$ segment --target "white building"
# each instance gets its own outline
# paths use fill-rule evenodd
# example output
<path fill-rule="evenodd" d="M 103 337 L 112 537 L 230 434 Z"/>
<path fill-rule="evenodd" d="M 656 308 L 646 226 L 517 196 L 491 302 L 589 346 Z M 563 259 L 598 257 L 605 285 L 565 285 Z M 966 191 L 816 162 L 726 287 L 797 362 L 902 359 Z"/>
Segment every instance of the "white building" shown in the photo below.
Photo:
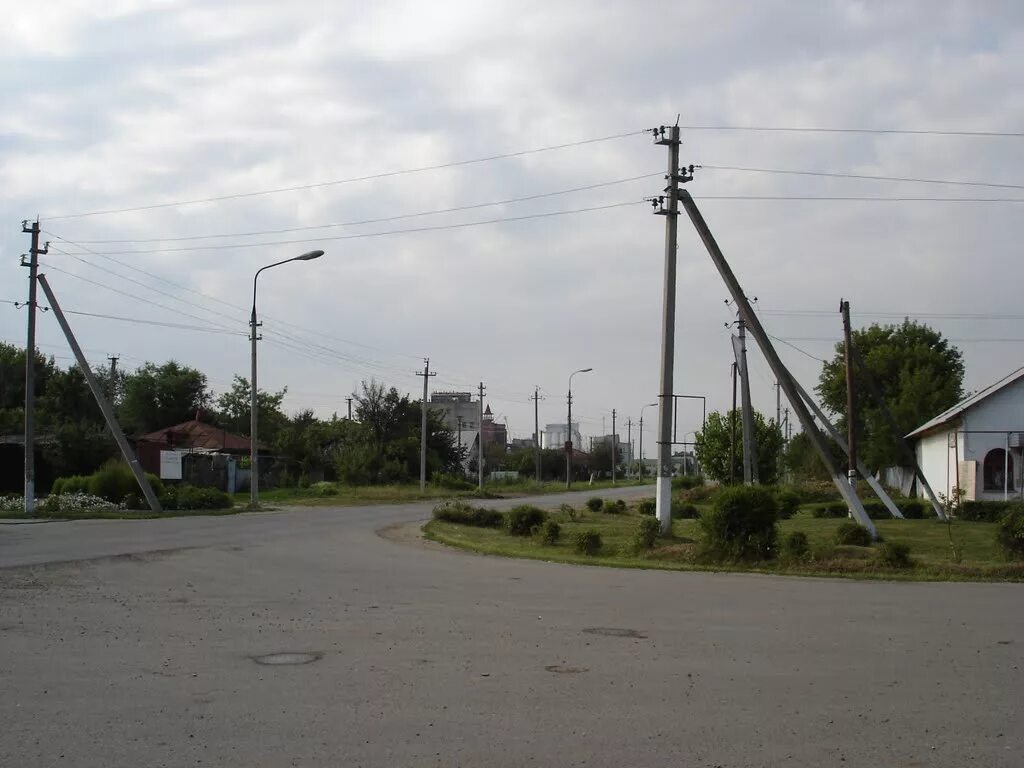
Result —
<path fill-rule="evenodd" d="M 557 423 L 555 424 L 547 424 L 544 432 L 542 436 L 542 447 L 546 449 L 554 449 L 563 450 L 565 442 L 569 439 L 567 435 L 566 423 Z M 583 441 L 578 421 L 572 424 L 572 438 L 574 450 L 579 451 L 584 450 Z"/>
<path fill-rule="evenodd" d="M 999 500 L 1024 496 L 1024 483 L 1022 479 L 1024 436 L 1024 367 L 994 384 L 963 400 L 910 433 L 907 438 L 914 442 L 917 459 L 923 473 L 934 491 L 952 498 L 955 486 L 964 490 L 964 500 Z"/>

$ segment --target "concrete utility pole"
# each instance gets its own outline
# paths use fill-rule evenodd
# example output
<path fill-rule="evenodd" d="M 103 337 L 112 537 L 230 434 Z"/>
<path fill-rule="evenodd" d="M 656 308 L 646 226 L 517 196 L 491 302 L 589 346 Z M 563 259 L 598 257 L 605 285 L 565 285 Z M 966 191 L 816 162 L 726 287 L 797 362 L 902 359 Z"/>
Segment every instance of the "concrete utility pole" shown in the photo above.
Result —
<path fill-rule="evenodd" d="M 776 394 L 776 426 L 781 428 L 781 388 L 778 379 L 775 384 Z"/>
<path fill-rule="evenodd" d="M 671 530 L 672 427 L 671 416 L 673 386 L 676 286 L 677 236 L 680 183 L 689 179 L 680 174 L 679 162 L 680 130 L 678 125 L 670 127 L 661 126 L 655 134 L 655 144 L 669 147 L 666 179 L 668 183 L 664 190 L 667 195 L 667 208 L 662 200 L 657 201 L 655 213 L 665 216 L 665 256 L 663 298 L 662 339 L 659 403 L 658 439 L 658 472 L 656 498 L 656 513 L 663 534 Z"/>
<path fill-rule="evenodd" d="M 426 460 L 427 438 L 427 423 L 428 419 L 427 408 L 428 386 L 429 378 L 438 374 L 429 370 L 429 358 L 424 358 L 425 365 L 423 373 L 416 372 L 416 376 L 423 376 L 423 395 L 421 411 L 421 445 L 420 468 L 420 488 L 421 492 L 425 490 L 426 480 Z"/>
<path fill-rule="evenodd" d="M 24 510 L 26 515 L 30 516 L 34 514 L 35 503 L 34 464 L 34 450 L 35 352 L 36 346 L 35 342 L 37 295 L 38 256 L 47 254 L 49 242 L 40 250 L 39 245 L 40 228 L 38 219 L 30 225 L 27 221 L 22 221 L 23 233 L 31 234 L 31 242 L 27 264 L 23 256 L 21 265 L 29 268 L 29 292 L 27 306 L 28 311 L 25 378 L 24 449 Z"/>
<path fill-rule="evenodd" d="M 159 502 L 136 457 L 128 443 L 118 423 L 111 404 L 104 395 L 98 382 L 93 374 L 61 309 L 57 300 L 44 275 L 39 275 L 38 280 L 65 336 L 80 368 L 109 428 L 115 439 L 125 460 L 129 465 L 142 492 L 154 514 L 163 512 Z"/>
<path fill-rule="evenodd" d="M 639 473 L 639 478 L 643 480 L 644 468 L 643 434 L 643 420 L 644 410 L 648 407 L 656 407 L 658 403 L 650 403 L 642 406 L 639 422 Z"/>
<path fill-rule="evenodd" d="M 629 454 L 630 460 L 627 466 L 627 478 L 631 477 L 632 473 L 632 465 L 634 461 L 632 436 L 631 432 L 632 424 L 631 417 L 627 421 L 627 444 L 629 448 Z"/>
<path fill-rule="evenodd" d="M 479 490 L 483 491 L 484 483 L 484 462 L 483 431 L 484 399 L 485 389 L 484 384 L 480 381 L 479 388 L 479 408 L 478 441 L 478 484 Z"/>
<path fill-rule="evenodd" d="M 533 397 L 535 408 L 535 430 L 534 434 L 535 452 L 535 463 L 536 481 L 541 483 L 541 454 L 539 424 L 539 387 L 535 387 L 535 392 Z"/>
<path fill-rule="evenodd" d="M 730 479 L 730 485 L 735 483 L 736 432 L 737 387 L 737 364 L 733 361 L 732 368 L 732 408 L 730 412 L 730 465 L 729 469 Z"/>
<path fill-rule="evenodd" d="M 849 302 L 841 299 L 840 304 L 840 312 L 842 316 L 844 335 L 844 352 L 845 372 L 847 391 L 847 423 L 848 460 L 848 476 L 851 486 L 855 488 L 857 479 L 856 405 L 853 375 L 852 336 L 849 313 Z"/>
<path fill-rule="evenodd" d="M 108 394 L 112 404 L 116 402 L 117 388 L 116 380 L 117 368 L 119 357 L 115 356 L 107 356 L 110 363 L 110 370 L 109 374 L 110 378 L 110 390 Z"/>
<path fill-rule="evenodd" d="M 461 435 L 463 423 L 463 417 L 457 415 L 457 442 L 458 448 L 461 454 Z"/>
<path fill-rule="evenodd" d="M 758 482 L 755 427 L 750 393 L 749 374 L 746 352 L 746 328 L 745 323 L 741 318 L 738 322 L 738 336 L 733 338 L 733 344 L 740 378 L 743 449 L 744 484 L 754 484 Z"/>
<path fill-rule="evenodd" d="M 352 407 L 353 397 L 345 397 L 347 404 L 348 420 L 352 421 Z"/>
<path fill-rule="evenodd" d="M 612 414 L 612 445 L 611 449 L 612 461 L 612 482 L 614 486 L 616 483 L 616 470 L 617 448 L 616 419 L 616 411 L 613 407 Z"/>

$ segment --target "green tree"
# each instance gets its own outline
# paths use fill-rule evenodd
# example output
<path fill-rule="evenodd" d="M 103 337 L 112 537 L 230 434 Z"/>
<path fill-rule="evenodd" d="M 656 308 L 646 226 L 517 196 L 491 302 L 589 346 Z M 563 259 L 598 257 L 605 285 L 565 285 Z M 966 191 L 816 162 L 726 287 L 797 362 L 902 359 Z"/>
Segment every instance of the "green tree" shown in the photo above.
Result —
<path fill-rule="evenodd" d="M 782 460 L 786 470 L 794 481 L 798 482 L 814 480 L 832 480 L 829 472 L 811 441 L 810 436 L 804 432 L 800 432 L 793 436 L 785 448 Z M 829 447 L 833 459 L 840 470 L 846 467 L 846 457 L 830 438 L 822 434 L 823 438 Z"/>
<path fill-rule="evenodd" d="M 251 387 L 247 378 L 235 375 L 230 389 L 219 396 L 216 401 L 219 423 L 227 430 L 243 435 L 249 435 L 251 426 Z M 272 394 L 258 388 L 257 397 L 258 419 L 258 437 L 261 442 L 270 443 L 275 442 L 280 431 L 286 426 L 288 419 L 281 406 L 288 387 Z"/>
<path fill-rule="evenodd" d="M 613 449 L 610 441 L 595 442 L 594 447 L 590 454 L 590 458 L 589 467 L 592 471 L 610 473 L 612 468 L 613 460 L 616 467 L 621 466 L 622 458 L 621 454 L 622 452 L 621 446 L 616 446 L 613 459 Z"/>
<path fill-rule="evenodd" d="M 341 446 L 350 441 L 358 434 L 359 426 L 354 422 L 334 417 L 328 421 L 318 420 L 311 410 L 303 410 L 288 420 L 278 433 L 275 443 L 276 450 L 284 457 L 295 476 L 309 476 L 316 472 L 323 472 L 326 479 L 331 479 L 334 474 L 334 465 Z"/>
<path fill-rule="evenodd" d="M 939 413 L 951 407 L 963 397 L 964 366 L 962 353 L 939 333 L 926 325 L 905 319 L 901 324 L 881 326 L 877 324 L 853 332 L 853 343 L 896 420 L 898 427 L 896 434 L 891 429 L 880 408 L 869 395 L 869 386 L 856 381 L 863 374 L 855 367 L 855 380 L 858 397 L 859 456 L 871 470 L 906 463 L 900 444 L 902 437 Z M 840 429 L 845 432 L 847 420 L 844 344 L 838 343 L 834 359 L 824 364 L 816 389 L 826 409 L 840 417 Z"/>
<path fill-rule="evenodd" d="M 152 363 L 147 363 L 126 377 L 123 398 L 120 409 L 121 424 L 129 434 L 142 434 L 173 425 L 195 418 L 197 411 L 209 409 L 210 399 L 206 376 L 198 370 L 170 361 L 159 366 Z"/>
<path fill-rule="evenodd" d="M 732 430 L 729 413 L 714 412 L 708 415 L 704 429 L 696 434 L 694 451 L 704 474 L 708 477 L 723 483 L 729 483 L 731 475 L 738 483 L 743 481 L 743 459 L 741 413 L 738 409 L 735 413 L 736 433 L 735 463 L 731 474 L 729 461 Z M 759 481 L 763 484 L 777 483 L 783 439 L 779 428 L 774 422 L 768 421 L 759 411 L 754 411 L 755 438 Z"/>

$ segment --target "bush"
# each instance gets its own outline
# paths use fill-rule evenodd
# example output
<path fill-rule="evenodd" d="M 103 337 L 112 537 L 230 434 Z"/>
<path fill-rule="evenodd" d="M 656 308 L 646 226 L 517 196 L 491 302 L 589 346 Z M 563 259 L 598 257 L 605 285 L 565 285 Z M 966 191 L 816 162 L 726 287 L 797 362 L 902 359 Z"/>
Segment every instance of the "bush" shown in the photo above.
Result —
<path fill-rule="evenodd" d="M 1017 506 L 1020 502 L 998 501 L 964 501 L 958 517 L 963 520 L 977 522 L 998 522 L 1010 511 Z"/>
<path fill-rule="evenodd" d="M 690 503 L 684 503 L 674 499 L 671 508 L 671 515 L 672 519 L 697 519 L 700 513 L 697 507 Z"/>
<path fill-rule="evenodd" d="M 1004 555 L 1009 559 L 1019 560 L 1024 558 L 1024 505 L 1018 504 L 999 521 L 996 530 L 996 540 Z"/>
<path fill-rule="evenodd" d="M 794 491 L 785 488 L 776 490 L 776 498 L 778 505 L 778 519 L 789 519 L 795 514 L 799 507 L 801 502 L 800 496 Z"/>
<path fill-rule="evenodd" d="M 835 537 L 836 544 L 843 545 L 862 546 L 866 547 L 871 545 L 873 541 L 870 531 L 853 521 L 844 521 L 838 528 Z"/>
<path fill-rule="evenodd" d="M 656 503 L 655 499 L 646 498 L 639 501 L 637 507 L 639 514 L 644 515 L 650 515 L 652 516 L 656 514 Z"/>
<path fill-rule="evenodd" d="M 604 504 L 604 500 L 598 497 L 594 497 L 587 500 L 586 505 L 589 510 L 593 512 L 600 512 Z"/>
<path fill-rule="evenodd" d="M 672 490 L 688 490 L 699 487 L 704 485 L 704 480 L 702 476 L 693 476 L 686 475 L 673 477 L 671 483 Z"/>
<path fill-rule="evenodd" d="M 60 495 L 66 493 L 83 494 L 88 492 L 89 476 L 75 476 L 63 477 L 55 479 L 49 495 Z"/>
<path fill-rule="evenodd" d="M 869 518 L 873 520 L 892 518 L 892 516 L 885 504 L 879 499 L 864 499 L 862 505 Z"/>
<path fill-rule="evenodd" d="M 559 510 L 563 515 L 567 516 L 570 521 L 575 522 L 577 514 L 575 508 L 571 505 L 566 503 L 560 504 Z"/>
<path fill-rule="evenodd" d="M 603 544 L 601 536 L 599 532 L 592 530 L 577 532 L 574 537 L 574 547 L 577 553 L 593 556 L 599 553 Z"/>
<path fill-rule="evenodd" d="M 931 516 L 933 512 L 931 505 L 920 499 L 896 499 L 896 504 L 906 519 L 923 519 L 927 516 Z"/>
<path fill-rule="evenodd" d="M 529 505 L 520 505 L 509 511 L 505 517 L 504 525 L 506 533 L 510 535 L 527 536 L 531 535 L 535 529 L 543 525 L 547 519 L 546 513 L 539 508 Z"/>
<path fill-rule="evenodd" d="M 552 520 L 548 520 L 543 524 L 542 531 L 542 542 L 546 545 L 555 545 L 559 540 L 561 533 L 561 528 L 559 524 Z"/>
<path fill-rule="evenodd" d="M 880 564 L 888 567 L 897 568 L 908 568 L 913 566 L 913 562 L 910 556 L 910 546 L 901 542 L 884 542 L 879 545 L 876 554 L 876 561 Z"/>
<path fill-rule="evenodd" d="M 845 502 L 841 501 L 832 501 L 815 503 L 805 506 L 811 513 L 812 517 L 817 519 L 828 518 L 843 518 L 848 516 L 848 509 Z"/>
<path fill-rule="evenodd" d="M 606 514 L 620 514 L 625 512 L 627 507 L 625 502 L 620 499 L 618 500 L 605 500 L 602 507 L 602 511 Z"/>
<path fill-rule="evenodd" d="M 125 497 L 122 503 L 125 509 L 130 510 L 142 510 L 148 507 L 147 506 L 142 498 L 137 493 L 128 493 Z"/>
<path fill-rule="evenodd" d="M 154 474 L 145 471 L 144 475 L 151 487 L 155 495 L 159 496 L 165 492 L 165 486 L 161 478 Z M 140 490 L 136 484 L 135 490 Z"/>
<path fill-rule="evenodd" d="M 767 559 L 772 556 L 776 542 L 777 503 L 773 494 L 766 488 L 758 486 L 737 486 L 723 489 L 718 493 L 713 508 L 702 513 L 699 518 L 704 535 L 701 552 L 703 557 L 717 561 L 733 561 Z"/>
<path fill-rule="evenodd" d="M 430 481 L 432 485 L 449 490 L 472 490 L 477 486 L 463 478 L 451 474 L 443 473 L 435 473 Z"/>
<path fill-rule="evenodd" d="M 680 491 L 678 496 L 681 500 L 692 503 L 705 502 L 714 499 L 723 487 L 721 486 L 701 485 L 693 488 Z"/>
<path fill-rule="evenodd" d="M 103 498 L 86 494 L 65 492 L 60 495 L 49 495 L 37 508 L 41 514 L 52 516 L 69 515 L 85 515 L 98 512 L 117 512 L 119 506 Z"/>
<path fill-rule="evenodd" d="M 50 495 L 60 495 L 63 491 L 64 486 L 67 480 L 68 479 L 61 477 L 57 477 L 52 484 L 50 491 Z"/>
<path fill-rule="evenodd" d="M 781 553 L 785 559 L 796 561 L 802 560 L 806 558 L 810 551 L 808 536 L 803 531 L 792 531 L 784 536 L 781 542 Z"/>
<path fill-rule="evenodd" d="M 652 549 L 660 533 L 660 524 L 657 519 L 650 517 L 641 517 L 638 521 L 637 527 L 634 534 L 634 543 L 638 549 Z"/>
<path fill-rule="evenodd" d="M 180 510 L 184 511 L 197 510 L 230 509 L 233 505 L 231 497 L 218 489 L 206 487 L 199 487 L 183 484 L 167 488 L 159 498 L 162 507 L 167 510 Z"/>
<path fill-rule="evenodd" d="M 495 528 L 503 527 L 504 517 L 500 511 L 474 507 L 465 502 L 452 500 L 443 502 L 434 508 L 432 515 L 435 520 L 476 527 Z"/>
<path fill-rule="evenodd" d="M 88 491 L 91 495 L 103 498 L 116 504 L 122 503 L 125 496 L 138 490 L 138 485 L 130 467 L 125 462 L 110 460 L 88 478 Z"/>
<path fill-rule="evenodd" d="M 320 481 L 309 486 L 309 492 L 318 497 L 332 497 L 338 495 L 339 492 L 337 487 L 334 483 L 326 481 Z"/>

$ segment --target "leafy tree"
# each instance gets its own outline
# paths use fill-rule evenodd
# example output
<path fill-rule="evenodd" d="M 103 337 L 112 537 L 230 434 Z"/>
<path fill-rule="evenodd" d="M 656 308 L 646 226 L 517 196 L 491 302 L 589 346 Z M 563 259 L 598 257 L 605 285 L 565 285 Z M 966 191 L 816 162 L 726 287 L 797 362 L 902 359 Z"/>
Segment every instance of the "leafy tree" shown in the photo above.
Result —
<path fill-rule="evenodd" d="M 729 462 L 732 430 L 729 413 L 714 412 L 708 415 L 704 429 L 696 434 L 694 451 L 705 476 L 727 484 L 731 476 L 741 483 L 743 476 L 743 457 L 741 412 L 736 409 L 736 452 L 732 475 Z M 762 484 L 776 483 L 783 440 L 779 427 L 755 410 L 753 414 L 759 479 Z"/>
<path fill-rule="evenodd" d="M 275 443 L 275 448 L 288 462 L 298 476 L 308 475 L 321 470 L 327 478 L 334 474 L 334 463 L 341 446 L 355 437 L 360 430 L 357 423 L 335 417 L 328 421 L 318 420 L 311 410 L 304 410 L 289 419 L 278 433 Z"/>
<path fill-rule="evenodd" d="M 224 428 L 237 434 L 249 435 L 251 426 L 251 387 L 247 378 L 235 375 L 230 389 L 219 396 L 216 401 L 219 422 Z M 258 389 L 257 396 L 258 418 L 258 435 L 261 442 L 273 443 L 277 438 L 278 434 L 285 426 L 288 420 L 281 408 L 287 387 L 276 393 L 271 393 Z"/>
<path fill-rule="evenodd" d="M 601 472 L 611 472 L 613 461 L 617 467 L 621 465 L 622 459 L 622 452 L 621 445 L 616 445 L 613 458 L 613 450 L 611 441 L 603 441 L 599 442 L 595 442 L 593 449 L 590 454 L 590 459 L 589 466 L 592 471 Z"/>
<path fill-rule="evenodd" d="M 786 447 L 782 459 L 785 468 L 795 482 L 814 480 L 831 480 L 829 473 L 819 456 L 808 434 L 804 432 L 800 432 L 793 436 Z M 830 447 L 836 466 L 842 469 L 845 465 L 845 456 L 841 452 L 829 438 L 822 436 Z"/>
<path fill-rule="evenodd" d="M 870 389 L 862 383 L 857 384 L 859 452 L 862 460 L 872 470 L 906 463 L 900 445 L 901 437 L 963 398 L 964 366 L 962 353 L 939 333 L 926 325 L 905 319 L 901 324 L 881 326 L 877 324 L 853 332 L 853 342 L 898 424 L 898 434 L 894 434 L 877 403 L 869 395 Z M 841 430 L 846 430 L 846 382 L 843 343 L 838 343 L 835 358 L 824 364 L 816 389 L 826 409 L 840 416 Z"/>
<path fill-rule="evenodd" d="M 159 366 L 149 362 L 126 377 L 123 401 L 120 410 L 122 424 L 127 432 L 138 434 L 150 432 L 195 418 L 196 412 L 209 407 L 210 399 L 206 376 L 198 370 L 170 361 Z"/>

